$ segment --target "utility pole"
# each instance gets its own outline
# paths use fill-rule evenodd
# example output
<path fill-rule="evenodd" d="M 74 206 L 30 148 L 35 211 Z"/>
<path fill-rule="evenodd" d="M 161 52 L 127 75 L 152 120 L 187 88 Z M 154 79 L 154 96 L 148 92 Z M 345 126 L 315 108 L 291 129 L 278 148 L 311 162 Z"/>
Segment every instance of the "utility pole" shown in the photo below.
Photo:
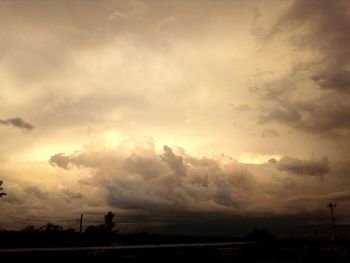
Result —
<path fill-rule="evenodd" d="M 336 207 L 336 203 L 329 202 L 328 205 L 328 206 L 330 210 L 331 219 L 332 229 L 332 238 L 334 241 L 335 237 L 335 228 L 336 226 L 335 221 L 335 217 L 334 210 Z"/>
<path fill-rule="evenodd" d="M 81 214 L 80 221 L 80 233 L 82 233 L 83 217 L 83 214 Z"/>

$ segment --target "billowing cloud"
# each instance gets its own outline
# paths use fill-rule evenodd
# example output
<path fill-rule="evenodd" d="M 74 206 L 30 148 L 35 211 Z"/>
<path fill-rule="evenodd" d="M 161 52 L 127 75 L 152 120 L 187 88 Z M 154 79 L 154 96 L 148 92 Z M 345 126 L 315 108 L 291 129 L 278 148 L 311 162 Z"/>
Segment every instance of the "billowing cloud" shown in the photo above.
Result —
<path fill-rule="evenodd" d="M 17 128 L 26 130 L 30 130 L 34 129 L 34 126 L 31 124 L 27 122 L 20 118 L 16 117 L 17 118 L 12 118 L 4 120 L 0 120 L 0 125 L 10 125 Z"/>
<path fill-rule="evenodd" d="M 62 154 L 54 155 L 50 160 L 50 164 L 68 171 L 89 169 L 91 175 L 79 181 L 82 186 L 91 186 L 99 188 L 107 205 L 123 211 L 131 217 L 143 215 L 149 216 L 161 213 L 166 218 L 167 216 L 176 217 L 175 213 L 182 216 L 197 213 L 207 213 L 218 212 L 228 215 L 241 215 L 265 213 L 294 213 L 300 209 L 302 205 L 289 211 L 285 205 L 289 204 L 289 199 L 305 194 L 305 191 L 310 191 L 310 186 L 305 184 L 305 180 L 311 180 L 314 185 L 311 189 L 313 194 L 318 193 L 317 187 L 321 185 L 320 176 L 326 176 L 330 171 L 328 159 L 302 160 L 296 158 L 286 157 L 258 165 L 242 164 L 228 157 L 223 156 L 198 158 L 186 153 L 182 148 L 164 146 L 162 153 L 157 153 L 153 145 L 149 144 L 148 146 L 139 146 L 129 152 L 119 148 L 96 151 L 84 151 L 71 154 Z M 318 210 L 317 205 L 309 208 Z"/>
<path fill-rule="evenodd" d="M 106 199 L 111 206 L 127 209 L 138 209 L 143 211 L 166 210 L 188 210 L 192 208 L 197 210 L 201 208 L 223 209 L 226 207 L 234 209 L 238 204 L 238 200 L 235 196 L 234 186 L 225 177 L 227 172 L 223 169 L 218 161 L 207 159 L 198 159 L 190 156 L 185 153 L 175 154 L 172 148 L 164 146 L 163 153 L 159 155 L 155 153 L 154 149 L 140 149 L 130 154 L 126 154 L 117 150 L 104 152 L 81 153 L 70 155 L 57 154 L 50 158 L 50 164 L 66 169 L 73 167 L 87 167 L 95 170 L 94 182 L 104 187 L 107 192 Z"/>
<path fill-rule="evenodd" d="M 322 158 L 318 160 L 302 160 L 294 158 L 288 157 L 284 157 L 278 161 L 274 160 L 276 159 L 271 159 L 269 162 L 274 164 L 278 170 L 285 171 L 298 175 L 299 175 L 321 176 L 329 172 L 329 162 L 327 157 Z"/>
<path fill-rule="evenodd" d="M 51 186 L 45 186 L 39 183 L 19 185 L 6 179 L 9 199 L 4 199 L 5 209 L 28 208 L 22 215 L 31 218 L 38 216 L 44 217 L 48 212 L 60 217 L 60 213 L 72 217 L 84 212 L 88 220 L 94 220 L 108 209 L 117 212 L 120 223 L 126 222 L 135 229 L 140 225 L 149 226 L 155 223 L 168 224 L 180 223 L 193 224 L 195 217 L 204 224 L 218 219 L 223 220 L 237 216 L 254 218 L 263 215 L 297 215 L 301 213 L 322 213 L 325 203 L 329 200 L 345 203 L 349 202 L 347 186 L 343 183 L 349 181 L 344 175 L 350 171 L 349 163 L 331 164 L 326 158 L 303 160 L 299 158 L 285 157 L 262 164 L 242 164 L 227 156 L 197 157 L 188 153 L 182 148 L 165 146 L 158 152 L 152 143 L 146 143 L 132 148 L 118 147 L 112 148 L 86 149 L 68 154 L 60 153 L 51 157 L 49 161 L 51 167 L 48 176 L 53 176 L 57 183 Z M 15 195 L 17 202 L 12 199 Z"/>

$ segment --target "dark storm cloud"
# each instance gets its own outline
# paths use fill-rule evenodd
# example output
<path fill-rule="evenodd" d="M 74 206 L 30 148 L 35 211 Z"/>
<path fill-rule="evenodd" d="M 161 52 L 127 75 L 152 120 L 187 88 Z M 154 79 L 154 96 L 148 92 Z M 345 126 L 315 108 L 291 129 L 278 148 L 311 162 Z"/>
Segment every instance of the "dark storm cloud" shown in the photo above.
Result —
<path fill-rule="evenodd" d="M 259 117 L 259 123 L 279 122 L 295 129 L 314 134 L 338 136 L 350 136 L 350 130 L 350 45 L 350 26 L 349 3 L 345 1 L 309 0 L 311 1 L 294 0 L 288 10 L 281 15 L 266 34 L 260 32 L 259 39 L 264 43 L 269 43 L 273 38 L 286 37 L 295 52 L 308 52 L 312 54 L 307 61 L 297 60 L 291 67 L 290 72 L 272 80 L 263 82 L 259 88 L 253 87 L 252 91 L 257 91 L 261 98 L 269 101 L 268 106 L 264 105 L 263 110 Z M 312 91 L 315 95 L 313 99 L 305 100 L 302 96 L 295 95 L 298 90 L 309 88 L 311 82 L 321 89 L 327 91 L 327 96 L 317 91 Z M 307 80 L 309 84 L 305 84 Z"/>
<path fill-rule="evenodd" d="M 20 118 L 16 117 L 17 118 L 12 118 L 4 120 L 0 120 L 0 125 L 10 125 L 14 127 L 26 130 L 30 130 L 34 129 L 34 126 L 31 124 L 27 122 Z"/>
<path fill-rule="evenodd" d="M 333 88 L 342 91 L 350 92 L 350 71 L 348 70 L 343 70 L 339 72 L 339 71 L 332 73 L 326 72 L 322 72 L 316 75 L 312 76 L 312 80 L 313 80 L 322 88 L 328 89 Z"/>
<path fill-rule="evenodd" d="M 298 175 L 321 176 L 329 172 L 329 162 L 327 157 L 317 160 L 302 160 L 290 157 L 284 157 L 278 161 L 274 159 L 272 159 L 268 162 L 274 164 L 277 169 L 281 171 L 285 171 Z"/>
<path fill-rule="evenodd" d="M 321 88 L 326 89 L 335 90 L 346 93 L 350 93 L 350 79 L 349 75 L 350 55 L 350 47 L 348 44 L 350 41 L 350 29 L 349 2 L 341 0 L 330 1 L 326 0 L 311 0 L 307 1 L 301 0 L 295 0 L 292 4 L 287 12 L 280 17 L 275 24 L 270 32 L 270 36 L 287 30 L 295 30 L 303 28 L 309 28 L 309 32 L 300 34 L 294 34 L 290 39 L 294 45 L 300 48 L 311 49 L 318 52 L 321 56 L 318 61 L 318 65 L 312 65 L 316 68 L 311 77 Z"/>
<path fill-rule="evenodd" d="M 277 122 L 285 124 L 296 129 L 311 133 L 335 136 L 350 136 L 350 103 L 342 96 L 336 95 L 332 96 L 328 95 L 328 96 L 321 97 L 315 100 L 304 102 L 294 102 L 286 101 L 283 103 L 276 102 L 271 108 L 266 109 L 264 113 L 259 116 L 259 123 Z"/>
<path fill-rule="evenodd" d="M 83 166 L 93 168 L 95 175 L 90 184 L 99 186 L 106 190 L 106 200 L 109 205 L 129 210 L 135 209 L 145 211 L 186 211 L 191 208 L 198 209 L 206 209 L 211 206 L 219 208 L 236 208 L 239 204 L 238 198 L 234 193 L 240 182 L 232 178 L 236 173 L 239 178 L 245 173 L 234 164 L 227 168 L 222 167 L 217 160 L 194 158 L 184 153 L 176 155 L 171 147 L 164 146 L 162 154 L 158 155 L 152 150 L 135 151 L 130 154 L 123 154 L 117 150 L 108 152 L 83 153 L 71 155 L 56 154 L 50 158 L 49 164 L 65 169 L 69 169 L 74 166 L 79 167 Z"/>

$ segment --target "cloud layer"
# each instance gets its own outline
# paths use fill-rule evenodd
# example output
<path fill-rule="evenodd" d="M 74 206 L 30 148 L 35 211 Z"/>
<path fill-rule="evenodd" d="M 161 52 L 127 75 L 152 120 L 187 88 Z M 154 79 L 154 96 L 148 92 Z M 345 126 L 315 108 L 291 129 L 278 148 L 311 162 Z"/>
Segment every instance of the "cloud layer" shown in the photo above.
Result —
<path fill-rule="evenodd" d="M 319 160 L 307 160 L 305 161 L 294 158 L 288 157 L 284 157 L 278 161 L 274 159 L 269 160 L 269 162 L 274 164 L 278 170 L 285 171 L 298 175 L 302 175 L 321 176 L 329 172 L 329 162 L 327 158 L 328 157 L 325 157 Z"/>
<path fill-rule="evenodd" d="M 17 118 L 12 118 L 4 120 L 0 120 L 0 125 L 10 125 L 17 128 L 26 130 L 30 130 L 34 129 L 34 126 L 31 124 L 27 122 L 20 118 L 16 117 Z"/>
<path fill-rule="evenodd" d="M 114 149 L 88 152 L 81 152 L 68 155 L 60 153 L 52 156 L 49 161 L 51 165 L 69 171 L 84 169 L 91 169 L 91 176 L 82 180 L 81 184 L 92 185 L 104 190 L 106 203 L 112 207 L 128 211 L 136 211 L 140 214 L 150 214 L 161 213 L 165 215 L 176 213 L 222 212 L 234 215 L 269 213 L 298 213 L 300 208 L 288 210 L 286 206 L 287 200 L 301 194 L 311 186 L 305 186 L 305 182 L 314 184 L 312 192 L 318 192 L 317 188 L 321 182 L 319 177 L 328 176 L 330 169 L 327 157 L 317 160 L 304 160 L 288 157 L 284 157 L 278 161 L 274 160 L 258 165 L 242 164 L 228 157 L 198 158 L 187 154 L 183 149 L 164 146 L 162 153 L 157 154 L 152 143 L 147 146 L 137 147 L 130 152 L 126 152 L 118 148 Z M 317 205 L 311 208 L 311 210 L 318 209 Z"/>

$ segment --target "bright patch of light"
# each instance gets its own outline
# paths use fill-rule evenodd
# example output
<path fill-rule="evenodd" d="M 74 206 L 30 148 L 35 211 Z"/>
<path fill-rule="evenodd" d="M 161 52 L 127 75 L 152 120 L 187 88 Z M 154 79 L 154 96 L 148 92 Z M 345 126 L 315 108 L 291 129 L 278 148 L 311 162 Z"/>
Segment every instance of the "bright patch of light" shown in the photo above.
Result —
<path fill-rule="evenodd" d="M 117 131 L 108 131 L 103 134 L 104 139 L 109 146 L 111 147 L 115 147 L 119 145 L 125 138 Z"/>
<path fill-rule="evenodd" d="M 283 156 L 277 155 L 260 154 L 256 153 L 243 153 L 238 156 L 237 161 L 241 163 L 250 164 L 262 164 L 267 162 L 268 160 L 273 159 L 279 160 Z"/>
<path fill-rule="evenodd" d="M 82 147 L 76 144 L 51 144 L 49 145 L 39 145 L 22 152 L 15 156 L 14 156 L 16 160 L 20 161 L 31 162 L 47 162 L 50 158 L 52 156 L 58 153 L 70 153 L 78 150 Z"/>

